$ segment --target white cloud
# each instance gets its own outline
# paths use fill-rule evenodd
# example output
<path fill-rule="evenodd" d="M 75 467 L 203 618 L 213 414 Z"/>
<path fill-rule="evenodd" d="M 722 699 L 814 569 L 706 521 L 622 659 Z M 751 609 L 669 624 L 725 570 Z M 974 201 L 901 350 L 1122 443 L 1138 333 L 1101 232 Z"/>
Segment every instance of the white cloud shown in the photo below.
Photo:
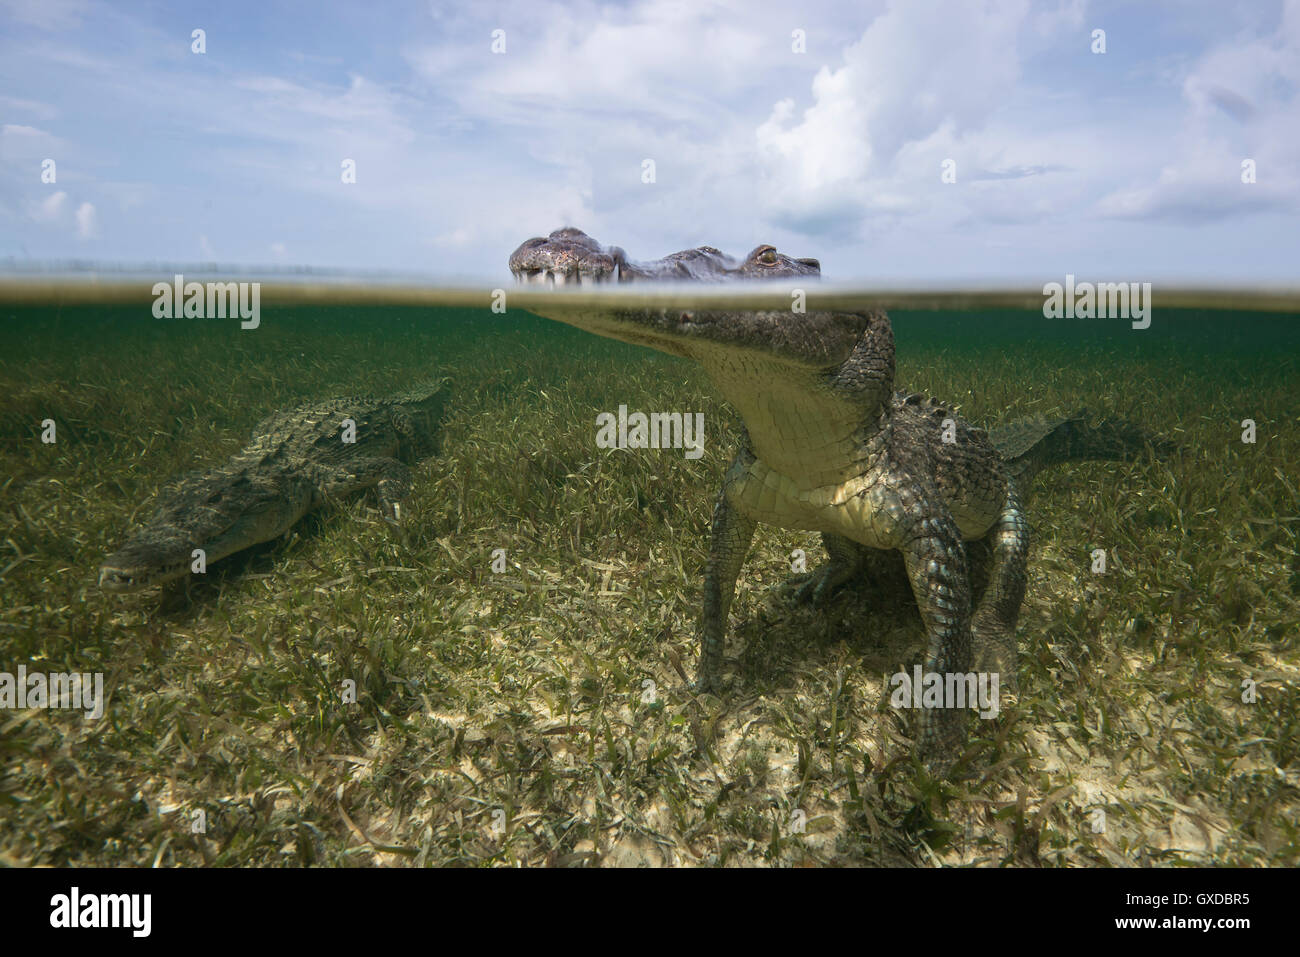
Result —
<path fill-rule="evenodd" d="M 1200 159 L 1162 168 L 1154 182 L 1137 187 L 1110 192 L 1098 201 L 1097 210 L 1100 215 L 1118 219 L 1159 220 L 1196 224 L 1248 214 L 1296 208 L 1294 194 L 1258 182 L 1243 183 L 1238 158 L 1217 151 L 1215 155 L 1205 154 Z"/>
<path fill-rule="evenodd" d="M 91 238 L 96 234 L 96 213 L 94 205 L 89 202 L 83 202 L 77 208 L 74 215 L 76 224 L 77 238 L 84 240 Z"/>
<path fill-rule="evenodd" d="M 776 10 L 732 3 L 651 0 L 625 5 L 517 3 L 495 13 L 496 26 L 505 30 L 506 53 L 491 53 L 491 28 L 475 26 L 446 33 L 452 41 L 412 48 L 407 57 L 418 72 L 462 103 L 473 103 L 478 112 L 528 121 L 528 113 L 561 110 L 613 118 L 646 113 L 690 122 L 725 112 L 725 101 L 739 91 L 759 86 L 765 77 L 754 66 L 764 61 L 771 72 L 775 54 L 789 55 L 789 17 L 777 29 L 772 22 Z"/>
<path fill-rule="evenodd" d="M 288 254 L 268 233 L 291 237 L 297 262 L 501 275 L 505 255 L 524 238 L 569 223 L 644 259 L 705 242 L 741 254 L 762 240 L 822 260 L 828 276 L 986 275 L 990 268 L 1025 272 L 1066 260 L 1080 274 L 1089 262 L 1168 261 L 1196 275 L 1216 240 L 1168 226 L 1225 222 L 1251 210 L 1294 209 L 1300 190 L 1300 134 L 1293 120 L 1300 77 L 1300 1 L 1282 7 L 1088 8 L 1083 0 L 1050 3 L 914 0 L 802 0 L 796 8 L 774 2 L 505 0 L 495 7 L 437 5 L 430 19 L 322 17 L 320 51 L 230 49 L 222 57 L 193 58 L 150 7 L 96 6 L 79 32 L 45 38 L 0 29 L 0 112 L 0 232 L 55 258 L 77 233 L 74 208 L 87 195 L 112 222 L 115 252 L 129 259 L 165 258 L 205 234 L 233 261 L 275 260 Z M 1233 245 L 1253 245 L 1260 270 L 1287 261 L 1283 220 L 1241 220 Z M 143 154 L 115 133 L 139 116 L 150 116 L 154 148 Z M 61 206 L 37 177 L 44 157 L 60 159 Z M 1100 12 L 1110 35 L 1111 55 L 1091 56 L 1086 50 Z M 1239 184 L 1240 160 L 1257 160 L 1259 183 Z M 339 161 L 357 160 L 358 183 L 340 184 Z M 507 54 L 489 52 L 495 27 L 507 30 Z M 807 29 L 807 54 L 790 50 L 790 31 Z M 940 162 L 955 160 L 958 184 L 940 183 Z M 657 163 L 656 183 L 640 181 L 645 158 Z M 92 205 L 85 234 L 99 229 Z"/>
<path fill-rule="evenodd" d="M 1300 0 L 1290 0 L 1283 7 L 1279 28 L 1271 35 L 1232 38 L 1218 43 L 1193 65 L 1180 85 L 1187 110 L 1174 140 L 1160 144 L 1161 161 L 1157 174 L 1108 192 L 1098 203 L 1099 214 L 1116 218 L 1201 223 L 1264 212 L 1300 212 L 1300 126 L 1294 118 L 1300 115 Z M 1244 184 L 1242 165 L 1248 160 L 1254 163 L 1256 182 Z"/>
<path fill-rule="evenodd" d="M 25 124 L 6 123 L 0 126 L 0 157 L 10 162 L 26 162 L 40 159 L 53 154 L 64 147 L 64 142 L 46 130 Z"/>
<path fill-rule="evenodd" d="M 45 223 L 55 222 L 61 217 L 68 195 L 63 191 L 56 191 L 37 204 L 32 212 L 32 217 L 35 221 Z"/>
<path fill-rule="evenodd" d="M 843 54 L 843 66 L 821 68 L 811 84 L 812 103 L 797 119 L 794 99 L 779 100 L 754 135 L 764 171 L 764 204 L 774 219 L 793 229 L 814 233 L 829 229 L 851 233 L 870 213 L 915 211 L 939 180 L 939 161 L 959 154 L 965 137 L 982 128 L 991 115 L 1014 94 L 1020 74 L 1017 41 L 1030 6 L 1026 2 L 954 4 L 925 0 L 892 3 Z M 1040 12 L 1036 23 L 1041 31 L 1047 14 Z"/>
<path fill-rule="evenodd" d="M 347 87 L 343 90 L 307 85 L 265 75 L 236 79 L 234 87 L 258 94 L 251 103 L 252 122 L 266 135 L 290 140 L 305 129 L 304 118 L 311 118 L 313 127 L 333 139 L 365 139 L 371 137 L 402 143 L 411 143 L 416 135 L 402 115 L 402 97 L 396 93 L 357 74 L 349 74 Z M 291 120 L 287 127 L 265 121 L 274 118 Z M 332 125 L 321 127 L 319 120 Z"/>

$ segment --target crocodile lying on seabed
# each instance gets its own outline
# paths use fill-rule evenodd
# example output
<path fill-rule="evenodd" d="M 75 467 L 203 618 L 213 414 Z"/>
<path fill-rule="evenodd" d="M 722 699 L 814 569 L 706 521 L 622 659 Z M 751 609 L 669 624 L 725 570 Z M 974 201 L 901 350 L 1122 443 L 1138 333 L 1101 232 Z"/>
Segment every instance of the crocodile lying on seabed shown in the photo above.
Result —
<path fill-rule="evenodd" d="M 1110 421 L 1091 428 L 1080 416 L 1007 426 L 990 436 L 933 399 L 894 391 L 895 350 L 891 324 L 884 311 L 806 313 L 619 309 L 616 305 L 529 305 L 532 312 L 597 334 L 698 361 L 746 424 L 740 447 L 726 474 L 714 511 L 699 630 L 701 645 L 696 690 L 717 690 L 728 616 L 736 581 L 758 523 L 820 532 L 830 559 L 804 585 L 799 594 L 816 600 L 881 560 L 881 550 L 900 552 L 928 637 L 927 674 L 998 673 L 1001 688 L 1015 688 L 1017 648 L 1014 631 L 1026 587 L 1029 535 L 1019 496 L 1042 467 L 1071 459 L 1120 457 L 1142 451 L 1151 437 L 1134 427 Z M 921 709 L 918 746 L 929 767 L 943 774 L 963 749 L 966 713 L 955 708 Z M 571 276 L 604 254 L 571 244 L 576 229 L 553 232 L 564 240 L 553 256 Z M 978 602 L 973 601 L 967 543 L 981 542 L 971 556 L 986 555 L 988 584 Z M 525 245 L 532 262 L 542 262 L 549 252 L 535 240 Z"/>
<path fill-rule="evenodd" d="M 207 565 L 284 534 L 312 509 L 374 486 L 386 519 L 397 522 L 411 485 L 410 465 L 434 452 L 447 394 L 446 381 L 391 397 L 341 397 L 302 405 L 269 416 L 254 429 L 251 443 L 220 467 L 182 477 L 161 495 L 152 518 L 100 566 L 99 587 L 109 591 L 130 591 L 175 580 L 190 574 L 194 549 L 203 549 Z"/>

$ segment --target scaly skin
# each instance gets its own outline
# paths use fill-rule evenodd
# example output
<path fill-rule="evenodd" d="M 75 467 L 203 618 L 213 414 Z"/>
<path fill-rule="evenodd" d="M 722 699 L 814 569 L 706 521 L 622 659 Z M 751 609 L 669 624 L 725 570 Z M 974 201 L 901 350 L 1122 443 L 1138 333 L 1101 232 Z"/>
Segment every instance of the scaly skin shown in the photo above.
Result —
<path fill-rule="evenodd" d="M 805 584 L 803 595 L 818 597 L 858 574 L 884 551 L 900 554 L 928 636 L 927 673 L 997 672 L 1001 688 L 1015 688 L 1017 651 L 1014 630 L 1027 581 L 1028 525 L 1020 505 L 1019 487 L 1050 462 L 1134 449 L 1135 431 L 1091 430 L 1078 418 L 1014 426 L 1001 432 L 1010 454 L 1005 458 L 985 431 L 971 427 L 943 405 L 922 396 L 894 392 L 894 339 L 886 313 L 687 312 L 615 308 L 597 305 L 534 307 L 538 314 L 597 334 L 698 361 L 745 422 L 746 431 L 716 501 L 699 631 L 701 643 L 697 690 L 718 689 L 728 614 L 738 576 L 757 524 L 821 531 L 831 559 Z M 965 710 L 922 708 L 918 734 L 920 754 L 935 773 L 947 773 L 967 738 Z M 967 542 L 987 563 L 986 588 L 973 608 Z"/>
<path fill-rule="evenodd" d="M 547 238 L 536 237 L 525 242 L 509 257 L 509 268 L 519 282 L 554 286 L 657 281 L 689 281 L 722 282 L 740 279 L 746 280 L 820 276 L 820 265 L 816 259 L 795 259 L 785 256 L 769 245 L 761 245 L 740 262 L 712 247 L 704 246 L 678 252 L 652 262 L 633 262 L 620 247 L 605 247 L 579 229 L 567 227 L 553 231 Z"/>
<path fill-rule="evenodd" d="M 387 519 L 398 521 L 412 481 L 409 465 L 433 452 L 446 395 L 445 382 L 390 398 L 340 397 L 272 414 L 255 428 L 251 444 L 220 467 L 182 477 L 161 495 L 152 518 L 101 565 L 99 583 L 104 590 L 120 592 L 161 584 L 189 575 L 193 549 L 203 548 L 208 564 L 281 535 L 314 508 L 374 486 Z M 342 440 L 345 419 L 355 422 L 355 443 Z"/>
<path fill-rule="evenodd" d="M 716 502 L 706 579 L 697 690 L 718 688 L 727 618 L 736 581 L 757 524 L 817 530 L 864 547 L 900 552 L 929 637 L 926 670 L 946 674 L 980 668 L 1014 674 L 1014 641 L 1015 615 L 1024 591 L 1028 535 L 1015 490 L 989 437 L 927 398 L 894 393 L 893 331 L 885 313 L 686 312 L 543 306 L 539 314 L 595 333 L 697 360 L 745 421 L 746 433 Z M 918 747 L 935 769 L 946 768 L 965 740 L 965 713 L 954 709 L 922 709 Z M 972 616 L 965 541 L 989 537 L 993 550 L 992 587 Z M 943 442 L 944 421 L 949 419 L 955 442 Z"/>

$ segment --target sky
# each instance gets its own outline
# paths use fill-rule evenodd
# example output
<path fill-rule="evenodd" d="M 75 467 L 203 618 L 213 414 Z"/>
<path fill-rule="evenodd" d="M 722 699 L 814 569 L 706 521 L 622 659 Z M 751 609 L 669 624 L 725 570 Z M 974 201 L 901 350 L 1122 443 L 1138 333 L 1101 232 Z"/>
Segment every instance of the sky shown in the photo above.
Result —
<path fill-rule="evenodd" d="M 0 265 L 75 259 L 122 263 L 195 262 L 417 272 L 449 281 L 507 281 L 506 256 L 523 240 L 571 224 L 641 260 L 706 243 L 740 257 L 762 242 L 821 262 L 825 277 L 868 284 L 1057 281 L 1068 274 L 1095 281 L 1300 282 L 1300 0 L 1114 3 L 1079 0 L 868 0 L 788 3 L 649 0 L 645 2 L 359 3 L 0 0 Z"/>

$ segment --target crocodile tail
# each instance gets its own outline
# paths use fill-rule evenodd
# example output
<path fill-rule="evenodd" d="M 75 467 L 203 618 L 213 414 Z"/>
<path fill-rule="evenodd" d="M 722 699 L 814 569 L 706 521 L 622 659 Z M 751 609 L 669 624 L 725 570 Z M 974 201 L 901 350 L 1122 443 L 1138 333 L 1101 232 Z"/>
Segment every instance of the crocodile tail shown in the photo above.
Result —
<path fill-rule="evenodd" d="M 1069 416 L 1050 420 L 1031 420 L 1013 423 L 990 431 L 990 440 L 1001 451 L 1010 471 L 1023 489 L 1045 468 L 1068 461 L 1089 460 L 1120 460 L 1136 457 L 1149 448 L 1158 455 L 1165 455 L 1176 449 L 1173 443 L 1130 422 L 1110 417 L 1093 426 L 1088 423 L 1086 409 Z"/>

